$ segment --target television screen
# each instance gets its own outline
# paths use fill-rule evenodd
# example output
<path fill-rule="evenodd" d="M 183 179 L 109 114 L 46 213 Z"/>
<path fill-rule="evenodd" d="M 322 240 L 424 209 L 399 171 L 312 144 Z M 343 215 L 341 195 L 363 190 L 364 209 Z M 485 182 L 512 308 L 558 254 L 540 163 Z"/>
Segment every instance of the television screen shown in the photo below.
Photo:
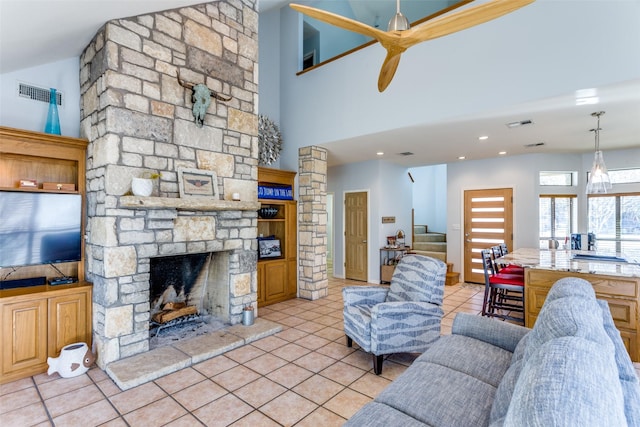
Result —
<path fill-rule="evenodd" d="M 22 266 L 77 261 L 81 260 L 81 196 L 77 194 L 62 194 L 0 191 L 0 267 Z"/>

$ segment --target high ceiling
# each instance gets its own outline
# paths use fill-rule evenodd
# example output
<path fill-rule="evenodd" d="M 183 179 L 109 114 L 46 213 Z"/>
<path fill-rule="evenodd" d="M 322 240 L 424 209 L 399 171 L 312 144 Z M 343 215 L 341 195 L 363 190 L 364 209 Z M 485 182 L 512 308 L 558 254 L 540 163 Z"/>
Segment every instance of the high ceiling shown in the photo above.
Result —
<path fill-rule="evenodd" d="M 606 150 L 640 147 L 640 75 L 637 80 L 606 87 L 594 88 L 600 101 L 594 105 L 576 105 L 576 101 L 584 94 L 570 93 L 524 105 L 517 105 L 501 111 L 490 111 L 476 117 L 462 117 L 458 120 L 412 128 L 403 128 L 388 132 L 354 138 L 327 144 L 331 165 L 376 159 L 375 151 L 385 151 L 384 159 L 408 167 L 451 162 L 461 156 L 473 159 L 499 156 L 498 152 L 505 151 L 510 155 L 538 152 L 585 152 L 593 150 L 593 135 L 588 131 L 596 125 L 590 114 L 603 109 L 607 113 L 602 117 L 601 149 Z M 202 3 L 194 0 L 0 0 L 0 74 L 78 56 L 100 27 L 108 20 Z M 263 12 L 288 3 L 284 0 L 259 0 L 259 10 Z M 424 148 L 429 141 L 450 141 L 435 152 Z M 515 120 L 531 120 L 533 124 L 511 129 L 505 124 Z M 541 142 L 545 145 L 528 148 L 524 146 Z M 490 138 L 481 142 L 476 138 L 487 134 Z M 413 152 L 412 156 L 402 156 L 402 152 Z"/>

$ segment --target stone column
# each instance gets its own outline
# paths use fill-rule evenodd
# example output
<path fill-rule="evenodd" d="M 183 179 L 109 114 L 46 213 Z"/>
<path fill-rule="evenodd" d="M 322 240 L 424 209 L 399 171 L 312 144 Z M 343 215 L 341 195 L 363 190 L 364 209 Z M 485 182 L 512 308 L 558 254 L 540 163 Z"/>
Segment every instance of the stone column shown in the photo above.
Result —
<path fill-rule="evenodd" d="M 327 207 L 326 203 L 327 183 L 327 149 L 315 146 L 299 148 L 299 172 L 298 176 L 299 194 L 298 207 L 299 259 L 299 297 L 314 300 L 327 296 L 328 290 L 327 265 Z"/>

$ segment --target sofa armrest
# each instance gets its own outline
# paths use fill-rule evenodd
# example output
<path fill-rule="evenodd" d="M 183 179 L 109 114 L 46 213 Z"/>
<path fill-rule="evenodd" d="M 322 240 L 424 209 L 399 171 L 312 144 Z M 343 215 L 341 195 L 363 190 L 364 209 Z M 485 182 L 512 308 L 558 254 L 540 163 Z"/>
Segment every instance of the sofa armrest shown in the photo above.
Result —
<path fill-rule="evenodd" d="M 458 313 L 454 320 L 452 328 L 452 334 L 462 335 L 477 339 L 504 349 L 508 351 L 513 352 L 519 342 L 530 330 L 529 328 L 490 318 L 466 313 Z"/>
<path fill-rule="evenodd" d="M 381 303 L 385 301 L 388 293 L 388 287 L 374 286 L 352 286 L 350 287 L 346 287 L 342 289 L 344 306 L 359 305 L 372 305 Z"/>

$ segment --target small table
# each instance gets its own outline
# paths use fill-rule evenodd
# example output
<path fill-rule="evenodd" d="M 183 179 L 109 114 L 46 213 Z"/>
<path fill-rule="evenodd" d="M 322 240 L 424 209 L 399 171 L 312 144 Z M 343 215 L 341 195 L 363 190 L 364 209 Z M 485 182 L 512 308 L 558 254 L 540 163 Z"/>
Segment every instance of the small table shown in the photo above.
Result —
<path fill-rule="evenodd" d="M 401 247 L 386 247 L 380 248 L 380 283 L 390 283 L 395 267 L 399 261 L 407 252 L 411 250 L 411 247 L 407 246 L 403 246 Z"/>

